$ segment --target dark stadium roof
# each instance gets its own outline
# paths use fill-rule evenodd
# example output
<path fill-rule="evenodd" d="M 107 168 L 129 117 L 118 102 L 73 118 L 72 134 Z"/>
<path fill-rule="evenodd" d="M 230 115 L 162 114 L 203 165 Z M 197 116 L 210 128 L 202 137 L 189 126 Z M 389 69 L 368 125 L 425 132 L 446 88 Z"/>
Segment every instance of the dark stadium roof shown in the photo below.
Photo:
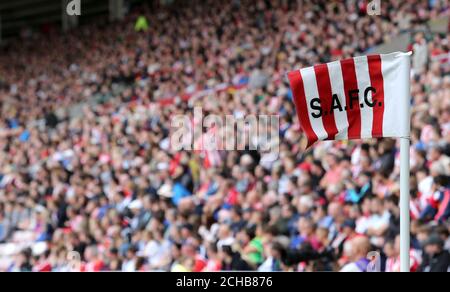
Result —
<path fill-rule="evenodd" d="M 2 38 L 6 38 L 17 35 L 23 28 L 38 28 L 48 24 L 60 27 L 63 12 L 62 7 L 62 0 L 0 0 L 0 11 Z M 80 18 L 81 23 L 100 15 L 108 15 L 109 0 L 81 0 L 82 14 Z"/>

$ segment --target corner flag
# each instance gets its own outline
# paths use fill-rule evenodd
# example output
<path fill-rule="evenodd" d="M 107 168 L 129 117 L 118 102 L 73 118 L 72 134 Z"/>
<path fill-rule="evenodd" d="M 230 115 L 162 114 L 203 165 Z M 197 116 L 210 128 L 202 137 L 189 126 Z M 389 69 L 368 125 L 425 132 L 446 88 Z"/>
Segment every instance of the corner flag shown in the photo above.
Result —
<path fill-rule="evenodd" d="M 392 53 L 394 54 L 365 56 L 315 66 L 288 73 L 300 124 L 308 139 L 308 147 L 318 141 L 327 140 L 346 140 L 391 137 L 409 137 L 410 131 L 410 120 L 409 116 L 410 100 L 410 54 L 400 53 Z"/>
<path fill-rule="evenodd" d="M 400 138 L 400 167 L 401 251 L 401 272 L 410 271 L 409 256 L 410 245 L 409 182 L 410 112 L 411 103 L 410 92 L 410 81 L 411 53 L 403 53 L 397 52 L 393 54 L 364 56 L 323 64 L 291 72 L 288 75 L 300 124 L 308 140 L 307 149 L 318 141 L 331 140 L 348 140 L 390 137 L 391 138 Z"/>

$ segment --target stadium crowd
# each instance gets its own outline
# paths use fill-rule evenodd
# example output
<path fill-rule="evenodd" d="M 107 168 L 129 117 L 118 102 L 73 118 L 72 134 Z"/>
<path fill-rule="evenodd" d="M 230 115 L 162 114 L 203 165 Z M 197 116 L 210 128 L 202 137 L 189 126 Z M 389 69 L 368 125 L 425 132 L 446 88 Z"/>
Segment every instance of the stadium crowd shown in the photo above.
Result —
<path fill-rule="evenodd" d="M 450 16 L 449 0 L 383 1 L 381 16 L 367 16 L 365 1 L 341 1 L 245 0 L 207 1 L 177 1 L 171 6 L 140 7 L 118 23 L 92 23 L 65 34 L 53 32 L 22 37 L 1 50 L 0 66 L 0 271 L 217 271 L 242 270 L 277 271 L 365 271 L 367 252 L 380 251 L 385 271 L 399 271 L 399 162 L 397 141 L 391 139 L 319 143 L 307 152 L 301 151 L 302 136 L 285 73 L 295 69 L 367 53 L 376 46 L 394 40 L 403 31 L 415 31 L 410 47 L 414 51 L 412 79 L 411 214 L 411 271 L 447 271 L 450 261 L 450 187 L 450 34 L 427 34 L 426 22 L 437 17 Z M 177 114 L 191 115 L 196 104 L 207 112 L 221 115 L 276 114 L 280 116 L 280 148 L 277 154 L 254 151 L 171 151 L 171 118 Z M 135 26 L 137 16 L 144 16 L 145 26 Z M 94 97 L 100 97 L 98 103 L 91 102 Z"/>

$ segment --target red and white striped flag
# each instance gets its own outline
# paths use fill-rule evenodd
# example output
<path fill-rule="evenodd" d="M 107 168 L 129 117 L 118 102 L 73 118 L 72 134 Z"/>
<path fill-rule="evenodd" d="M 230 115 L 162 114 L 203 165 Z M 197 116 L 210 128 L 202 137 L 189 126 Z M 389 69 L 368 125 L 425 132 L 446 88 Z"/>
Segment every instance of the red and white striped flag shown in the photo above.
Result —
<path fill-rule="evenodd" d="M 345 140 L 390 137 L 410 137 L 410 53 L 393 53 L 386 55 L 376 55 L 357 57 L 350 59 L 323 64 L 289 73 L 289 78 L 300 123 L 308 139 L 308 148 L 317 141 L 330 140 Z"/>

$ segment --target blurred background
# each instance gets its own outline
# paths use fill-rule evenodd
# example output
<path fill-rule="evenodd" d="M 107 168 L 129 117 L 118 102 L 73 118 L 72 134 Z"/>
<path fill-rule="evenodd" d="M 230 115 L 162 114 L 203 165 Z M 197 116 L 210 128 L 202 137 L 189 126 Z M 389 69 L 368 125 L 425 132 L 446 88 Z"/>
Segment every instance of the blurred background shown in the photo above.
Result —
<path fill-rule="evenodd" d="M 448 0 L 383 0 L 378 15 L 368 15 L 366 0 L 231 0 L 227 1 L 197 0 L 134 1 L 130 0 L 81 0 L 81 16 L 68 16 L 65 10 L 70 0 L 0 0 L 0 271 L 343 271 L 363 271 L 364 259 L 369 251 L 380 252 L 383 271 L 399 272 L 399 144 L 389 139 L 343 142 L 322 142 L 305 153 L 299 146 L 304 142 L 286 76 L 289 71 L 317 64 L 366 54 L 413 50 L 412 78 L 411 215 L 411 271 L 447 271 L 449 266 L 450 166 L 450 4 Z M 242 116 L 251 115 L 279 115 L 280 152 L 264 153 L 251 150 L 247 140 L 243 151 L 171 151 L 171 119 L 176 115 L 185 115 L 196 125 L 192 110 L 198 105 L 207 114 Z"/>

